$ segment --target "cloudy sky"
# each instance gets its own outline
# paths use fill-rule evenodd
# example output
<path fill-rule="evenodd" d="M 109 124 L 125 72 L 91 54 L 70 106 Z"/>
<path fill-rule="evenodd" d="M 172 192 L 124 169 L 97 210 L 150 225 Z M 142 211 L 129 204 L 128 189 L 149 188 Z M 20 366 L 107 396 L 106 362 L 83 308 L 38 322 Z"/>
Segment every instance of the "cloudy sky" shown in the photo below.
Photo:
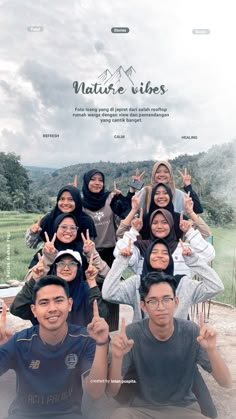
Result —
<path fill-rule="evenodd" d="M 82 162 L 109 161 L 119 161 L 172 158 L 183 153 L 195 153 L 209 149 L 212 145 L 229 142 L 236 137 L 235 110 L 236 72 L 233 47 L 236 33 L 232 0 L 225 3 L 208 0 L 100 0 L 97 4 L 92 0 L 37 0 L 0 0 L 0 20 L 1 30 L 0 53 L 0 151 L 13 152 L 20 155 L 23 164 L 48 167 L 62 167 Z M 124 95 L 89 95 L 75 94 L 72 85 L 75 80 L 89 84 L 96 82 L 100 74 L 107 69 L 113 74 L 120 65 L 126 70 L 131 66 L 135 69 L 132 78 L 135 87 L 150 80 L 153 87 L 163 84 L 169 89 L 164 95 L 130 94 L 130 81 L 120 80 L 127 89 Z M 74 108 L 127 108 L 144 107 L 167 108 L 169 118 L 144 118 L 142 123 L 101 123 L 99 119 L 73 118 Z M 111 33 L 111 27 L 129 27 L 129 33 Z M 194 29 L 207 29 L 207 34 L 193 34 Z M 44 137 L 46 133 L 58 137 Z M 193 136 L 198 138 L 190 139 L 182 136 Z M 116 138 L 117 134 L 125 138 Z"/>

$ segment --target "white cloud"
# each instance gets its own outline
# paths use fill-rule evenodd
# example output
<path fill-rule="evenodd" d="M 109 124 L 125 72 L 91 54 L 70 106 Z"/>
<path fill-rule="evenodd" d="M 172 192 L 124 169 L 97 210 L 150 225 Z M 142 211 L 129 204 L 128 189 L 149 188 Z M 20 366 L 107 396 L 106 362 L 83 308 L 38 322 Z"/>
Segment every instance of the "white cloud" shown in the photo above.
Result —
<path fill-rule="evenodd" d="M 181 153 L 195 153 L 206 150 L 212 145 L 229 141 L 235 137 L 235 66 L 230 45 L 235 37 L 233 17 L 233 3 L 229 2 L 227 10 L 209 0 L 195 2 L 191 0 L 180 0 L 174 7 L 172 0 L 161 1 L 157 0 L 121 0 L 117 2 L 102 0 L 95 6 L 92 0 L 71 0 L 70 6 L 62 0 L 53 3 L 43 0 L 38 2 L 10 0 L 0 3 L 1 19 L 1 34 L 0 83 L 1 105 L 0 151 L 11 151 L 21 154 L 23 164 L 61 167 L 76 163 L 101 160 L 120 161 L 172 157 Z M 132 65 L 136 71 L 134 77 L 135 83 L 151 81 L 153 85 L 167 84 L 168 92 L 164 95 L 124 95 L 120 96 L 75 95 L 71 86 L 74 80 L 92 82 L 107 68 L 113 73 L 121 64 L 126 69 Z M 151 118 L 141 124 L 101 123 L 97 120 L 72 118 L 72 113 L 75 107 L 128 107 L 156 106 L 167 107 L 170 114 L 169 119 Z M 126 26 L 130 28 L 129 34 L 111 34 L 112 26 Z M 210 28 L 210 35 L 192 35 L 193 28 Z M 28 28 L 34 25 L 43 26 L 43 32 L 29 32 Z M 46 139 L 42 134 L 60 134 L 58 139 Z M 190 141 L 181 137 L 197 135 L 198 140 Z M 126 139 L 116 140 L 114 134 L 124 134 Z"/>

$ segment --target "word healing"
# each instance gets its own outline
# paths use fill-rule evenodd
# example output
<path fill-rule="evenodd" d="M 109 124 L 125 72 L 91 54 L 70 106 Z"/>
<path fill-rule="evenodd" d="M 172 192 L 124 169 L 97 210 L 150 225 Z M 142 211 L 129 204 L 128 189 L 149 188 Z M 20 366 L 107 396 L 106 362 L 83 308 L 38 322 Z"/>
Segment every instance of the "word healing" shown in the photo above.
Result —
<path fill-rule="evenodd" d="M 121 87 L 115 87 L 112 82 L 106 87 L 98 83 L 93 83 L 88 86 L 83 82 L 79 83 L 78 81 L 73 81 L 73 88 L 76 94 L 80 93 L 83 94 L 118 94 L 123 94 L 127 91 L 124 87 L 120 86 Z M 131 86 L 131 92 L 134 94 L 140 93 L 141 94 L 157 94 L 164 95 L 168 90 L 165 85 L 160 85 L 159 87 L 155 86 L 151 86 L 151 81 L 148 81 L 145 85 L 142 81 L 139 87 Z"/>

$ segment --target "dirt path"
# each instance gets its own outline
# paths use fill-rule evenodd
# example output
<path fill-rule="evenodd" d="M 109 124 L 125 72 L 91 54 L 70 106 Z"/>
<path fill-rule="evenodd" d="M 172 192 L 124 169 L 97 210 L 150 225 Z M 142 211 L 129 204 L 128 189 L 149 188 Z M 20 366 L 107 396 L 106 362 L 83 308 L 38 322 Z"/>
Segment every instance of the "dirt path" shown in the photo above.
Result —
<path fill-rule="evenodd" d="M 227 307 L 223 307 L 218 305 L 211 305 L 209 324 L 215 327 L 218 333 L 217 344 L 218 348 L 231 370 L 233 381 L 233 385 L 232 389 L 224 389 L 218 386 L 218 385 L 211 376 L 203 372 L 204 377 L 209 387 L 218 410 L 218 419 L 236 419 L 236 308 L 232 309 Z M 0 419 L 3 419 L 7 414 L 7 410 L 10 403 L 13 400 L 15 392 L 15 377 L 13 372 L 9 371 L 0 378 Z M 30 325 L 30 322 L 25 322 L 10 315 L 8 317 L 8 326 L 14 331 Z M 132 309 L 127 306 L 122 306 L 122 316 L 126 317 L 128 324 L 132 318 Z"/>

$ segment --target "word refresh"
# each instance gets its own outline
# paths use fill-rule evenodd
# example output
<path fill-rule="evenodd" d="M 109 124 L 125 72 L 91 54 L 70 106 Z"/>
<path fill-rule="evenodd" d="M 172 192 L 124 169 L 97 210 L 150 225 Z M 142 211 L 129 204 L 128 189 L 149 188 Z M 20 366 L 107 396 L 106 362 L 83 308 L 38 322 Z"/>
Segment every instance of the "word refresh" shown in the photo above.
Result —
<path fill-rule="evenodd" d="M 98 83 L 93 83 L 88 86 L 83 82 L 79 83 L 78 81 L 73 81 L 73 88 L 76 94 L 80 93 L 83 94 L 120 94 L 124 94 L 127 90 L 121 86 L 117 88 L 112 83 L 105 87 Z M 140 93 L 143 94 L 158 94 L 163 95 L 169 90 L 163 85 L 158 86 L 160 87 L 155 86 L 151 86 L 151 81 L 149 81 L 145 84 L 141 82 L 139 87 L 131 86 L 131 92 L 134 94 Z"/>

